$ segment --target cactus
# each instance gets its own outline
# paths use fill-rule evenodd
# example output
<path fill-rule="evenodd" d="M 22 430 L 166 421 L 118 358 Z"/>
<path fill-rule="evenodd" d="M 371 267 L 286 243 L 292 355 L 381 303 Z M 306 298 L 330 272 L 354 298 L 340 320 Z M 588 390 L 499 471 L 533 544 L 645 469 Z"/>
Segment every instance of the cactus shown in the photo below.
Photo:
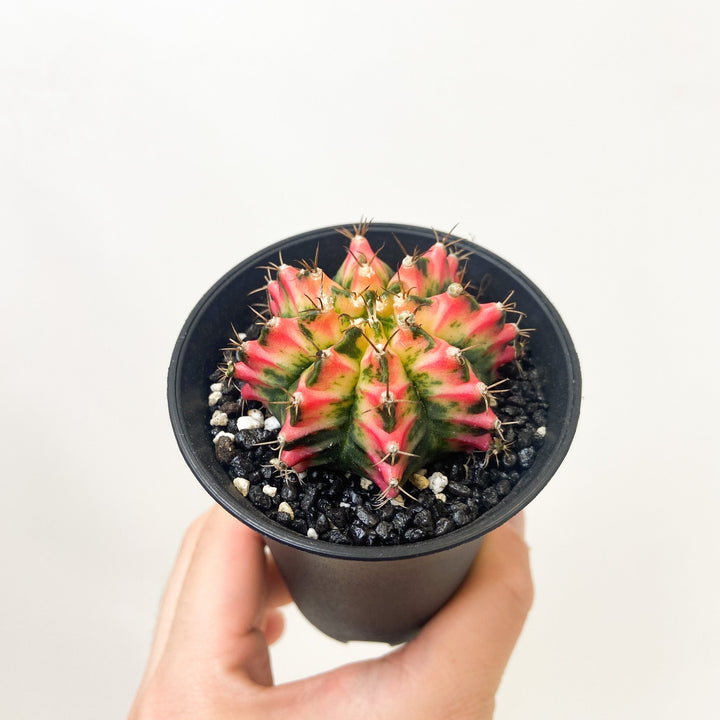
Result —
<path fill-rule="evenodd" d="M 384 500 L 397 496 L 409 476 L 439 454 L 451 451 L 483 451 L 488 459 L 502 443 L 502 426 L 492 409 L 497 367 L 515 358 L 514 340 L 520 333 L 517 324 L 505 322 L 507 312 L 515 309 L 508 301 L 480 303 L 464 288 L 462 260 L 453 250 L 453 244 L 440 239 L 426 252 L 405 256 L 395 274 L 373 251 L 366 237 L 367 225 L 340 231 L 350 241 L 347 256 L 332 280 L 314 263 L 305 262 L 299 269 L 281 262 L 272 268 L 266 287 L 270 319 L 264 321 L 258 340 L 235 342 L 236 358 L 224 369 L 228 381 L 240 380 L 243 399 L 261 401 L 282 424 L 277 437 L 281 465 L 297 472 L 329 462 L 375 481 Z"/>

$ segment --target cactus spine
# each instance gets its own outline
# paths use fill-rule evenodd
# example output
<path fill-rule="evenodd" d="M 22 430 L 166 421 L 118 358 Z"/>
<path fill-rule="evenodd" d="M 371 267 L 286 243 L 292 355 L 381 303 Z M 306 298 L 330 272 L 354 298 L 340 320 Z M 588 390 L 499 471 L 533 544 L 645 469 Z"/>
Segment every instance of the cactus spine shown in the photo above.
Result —
<path fill-rule="evenodd" d="M 408 476 L 437 455 L 449 451 L 492 451 L 502 437 L 501 425 L 492 408 L 492 388 L 497 368 L 515 357 L 514 341 L 519 333 L 516 323 L 506 323 L 506 312 L 514 307 L 500 302 L 479 303 L 462 285 L 461 260 L 448 244 L 439 240 L 425 253 L 406 255 L 395 274 L 373 251 L 366 237 L 367 226 L 358 226 L 354 232 L 340 230 L 350 241 L 346 258 L 332 280 L 314 263 L 295 268 L 280 261 L 266 287 L 270 316 L 256 340 L 237 343 L 237 359 L 227 367 L 227 378 L 241 380 L 243 399 L 260 401 L 283 423 L 278 435 L 280 461 L 297 472 L 329 462 L 374 480 L 384 498 L 396 497 Z"/>

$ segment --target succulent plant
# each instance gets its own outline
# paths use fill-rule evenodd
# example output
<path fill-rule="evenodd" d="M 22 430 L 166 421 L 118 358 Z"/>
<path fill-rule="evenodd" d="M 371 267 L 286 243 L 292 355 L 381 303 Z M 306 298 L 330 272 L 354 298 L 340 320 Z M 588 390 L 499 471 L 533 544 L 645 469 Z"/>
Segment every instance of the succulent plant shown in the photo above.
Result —
<path fill-rule="evenodd" d="M 445 237 L 423 253 L 406 254 L 395 274 L 373 251 L 366 237 L 367 225 L 340 231 L 350 241 L 346 258 L 332 279 L 312 261 L 295 268 L 282 262 L 270 270 L 266 290 L 270 319 L 264 319 L 258 340 L 235 342 L 236 357 L 227 366 L 225 377 L 241 381 L 243 399 L 261 401 L 282 424 L 277 437 L 280 464 L 297 472 L 329 462 L 373 480 L 385 499 L 397 496 L 409 476 L 439 454 L 452 451 L 484 451 L 488 457 L 502 446 L 502 426 L 492 409 L 497 367 L 515 358 L 514 340 L 521 334 L 516 323 L 506 322 L 506 314 L 515 307 L 507 301 L 479 303 L 463 285 L 462 259 Z"/>

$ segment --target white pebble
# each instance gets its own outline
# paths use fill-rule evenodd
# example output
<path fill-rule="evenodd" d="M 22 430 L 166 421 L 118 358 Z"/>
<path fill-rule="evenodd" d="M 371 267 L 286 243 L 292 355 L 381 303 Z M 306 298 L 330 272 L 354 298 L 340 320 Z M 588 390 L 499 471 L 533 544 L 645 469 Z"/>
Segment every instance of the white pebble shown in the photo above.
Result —
<path fill-rule="evenodd" d="M 214 383 L 210 385 L 210 389 L 212 393 L 218 392 L 222 393 L 223 387 L 223 383 Z"/>
<path fill-rule="evenodd" d="M 255 418 L 248 416 L 242 416 L 237 418 L 237 426 L 238 430 L 258 429 L 263 427 L 264 423 L 259 421 Z"/>
<path fill-rule="evenodd" d="M 299 472 L 296 472 L 297 477 L 300 482 L 304 481 L 307 477 L 308 474 L 307 471 L 303 471 Z"/>
<path fill-rule="evenodd" d="M 312 527 L 307 530 L 307 537 L 314 540 L 318 539 L 318 535 L 317 531 L 313 528 Z"/>
<path fill-rule="evenodd" d="M 279 504 L 278 508 L 278 512 L 282 512 L 288 514 L 292 520 L 294 517 L 294 513 L 291 506 L 286 502 L 284 501 Z"/>
<path fill-rule="evenodd" d="M 271 432 L 280 429 L 281 425 L 280 421 L 275 417 L 271 416 L 264 420 L 264 429 Z"/>
<path fill-rule="evenodd" d="M 441 493 L 448 484 L 448 478 L 443 474 L 439 472 L 435 472 L 428 478 L 431 491 L 435 494 Z"/>
<path fill-rule="evenodd" d="M 231 433 L 224 431 L 220 431 L 214 436 L 213 441 L 216 446 L 221 438 L 224 437 L 229 437 L 229 438 L 234 440 L 234 435 Z"/>
<path fill-rule="evenodd" d="M 547 431 L 545 426 L 541 426 L 537 428 L 536 433 L 538 437 L 543 438 L 546 436 Z"/>
<path fill-rule="evenodd" d="M 248 411 L 247 415 L 255 420 L 259 423 L 264 425 L 265 417 L 262 411 L 258 409 L 252 409 Z"/>
<path fill-rule="evenodd" d="M 396 506 L 405 507 L 405 503 L 404 498 L 401 494 L 390 500 L 391 505 Z"/>
<path fill-rule="evenodd" d="M 210 423 L 211 426 L 222 427 L 227 426 L 228 422 L 228 416 L 226 413 L 216 410 L 211 418 Z"/>
<path fill-rule="evenodd" d="M 277 492 L 277 488 L 273 486 L 269 485 L 264 485 L 262 489 L 262 492 L 267 495 L 271 497 L 275 496 Z"/>
<path fill-rule="evenodd" d="M 241 333 L 236 333 L 236 339 L 242 342 L 243 341 L 247 338 L 247 334 L 243 332 L 239 332 Z"/>
<path fill-rule="evenodd" d="M 349 508 L 351 507 L 350 503 L 342 501 L 339 504 L 339 506 L 345 508 Z"/>
<path fill-rule="evenodd" d="M 435 498 L 439 501 L 443 502 L 443 503 L 447 501 L 447 496 L 443 493 L 436 493 Z"/>
<path fill-rule="evenodd" d="M 247 496 L 250 488 L 250 481 L 247 479 L 238 477 L 233 480 L 234 485 L 243 496 Z"/>
<path fill-rule="evenodd" d="M 373 483 L 370 479 L 364 477 L 360 479 L 360 484 L 362 489 L 367 491 L 368 490 L 372 487 Z"/>
<path fill-rule="evenodd" d="M 218 391 L 212 391 L 208 398 L 208 405 L 211 407 L 217 404 L 222 398 L 222 393 Z"/>

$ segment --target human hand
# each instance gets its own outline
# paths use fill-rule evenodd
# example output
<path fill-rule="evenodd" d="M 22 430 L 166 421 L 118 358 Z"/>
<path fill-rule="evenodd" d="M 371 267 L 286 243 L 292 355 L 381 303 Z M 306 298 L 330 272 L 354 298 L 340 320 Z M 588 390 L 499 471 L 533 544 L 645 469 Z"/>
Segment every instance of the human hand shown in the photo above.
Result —
<path fill-rule="evenodd" d="M 216 505 L 192 524 L 184 539 L 162 603 L 149 661 L 128 720 L 238 720 L 310 719 L 377 720 L 409 718 L 416 720 L 485 720 L 493 715 L 495 693 L 532 602 L 533 592 L 527 547 L 522 536 L 522 515 L 486 536 L 468 577 L 450 601 L 422 629 L 413 640 L 377 659 L 346 665 L 314 677 L 274 687 L 268 647 L 283 633 L 283 619 L 277 608 L 291 600 L 275 564 L 266 556 L 262 538 Z"/>

